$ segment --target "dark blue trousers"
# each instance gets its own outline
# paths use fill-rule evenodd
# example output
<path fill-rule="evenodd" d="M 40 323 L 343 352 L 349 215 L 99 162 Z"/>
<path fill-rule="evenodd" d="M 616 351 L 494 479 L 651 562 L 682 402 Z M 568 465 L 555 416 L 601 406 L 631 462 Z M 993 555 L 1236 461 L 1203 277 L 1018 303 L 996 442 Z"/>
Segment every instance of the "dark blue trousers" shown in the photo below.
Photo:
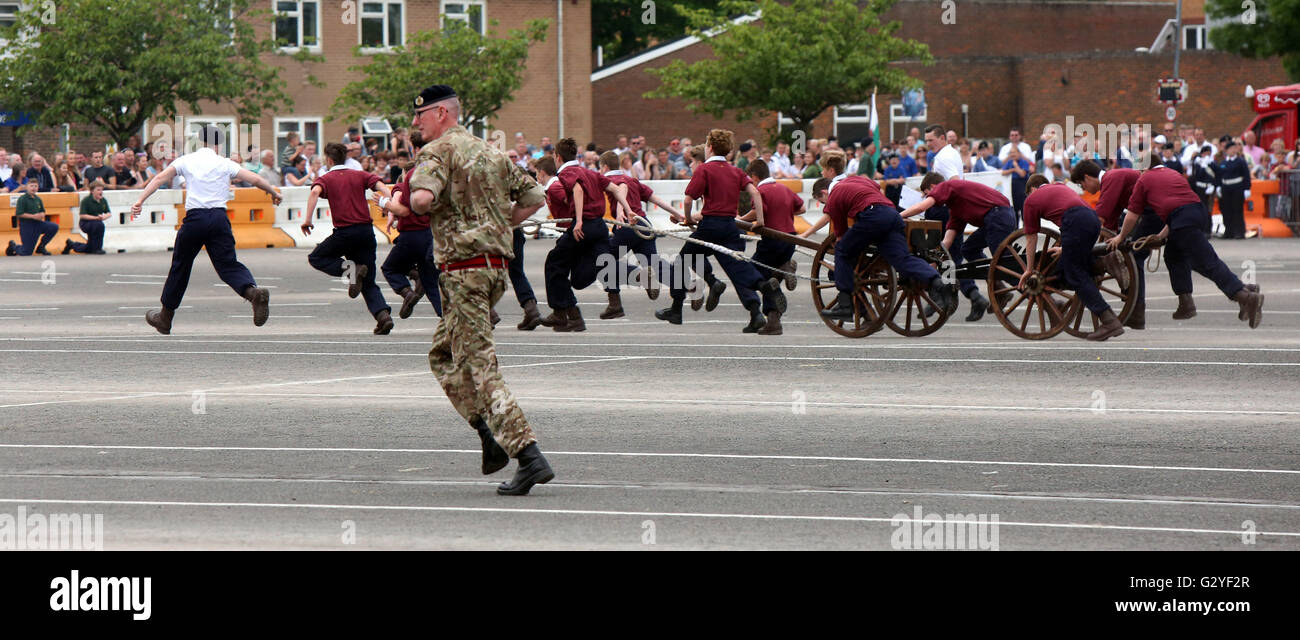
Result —
<path fill-rule="evenodd" d="M 1230 299 L 1244 286 L 1238 277 L 1224 264 L 1200 230 L 1207 215 L 1200 203 L 1184 206 L 1174 210 L 1168 217 L 1169 235 L 1164 251 L 1165 263 L 1169 270 L 1172 289 L 1177 295 L 1190 294 L 1193 290 L 1191 272 L 1194 271 L 1215 282 L 1216 286 Z"/>
<path fill-rule="evenodd" d="M 1140 216 L 1137 224 L 1129 237 L 1133 239 L 1137 239 L 1150 235 L 1157 234 L 1164 228 L 1165 224 L 1153 210 L 1148 209 Z M 1145 264 L 1151 252 L 1150 248 L 1142 250 L 1134 250 L 1132 254 L 1137 265 L 1138 299 L 1145 300 Z"/>
<path fill-rule="evenodd" d="M 524 269 L 524 248 L 526 240 L 524 232 L 516 228 L 513 233 L 513 248 L 514 258 L 509 261 L 508 274 L 518 303 L 522 308 L 527 302 L 535 300 L 535 295 Z"/>
<path fill-rule="evenodd" d="M 105 227 L 103 221 L 93 220 L 80 220 L 79 227 L 83 233 L 87 236 L 87 243 L 76 242 L 69 240 L 69 244 L 72 251 L 80 253 L 94 253 L 102 250 Z"/>
<path fill-rule="evenodd" d="M 647 270 L 645 277 L 649 277 L 649 270 L 658 267 L 658 272 L 653 275 L 660 282 L 671 282 L 670 277 L 669 263 L 657 258 L 657 246 L 654 238 L 645 239 L 636 234 L 631 228 L 619 227 L 609 235 L 610 254 L 617 260 L 621 260 L 623 254 L 633 254 L 642 268 Z M 617 293 L 623 284 L 631 282 L 631 275 L 637 269 L 630 259 L 623 266 L 619 279 L 606 283 L 606 292 Z"/>
<path fill-rule="evenodd" d="M 874 244 L 878 251 L 895 270 L 900 279 L 905 278 L 917 283 L 927 284 L 940 275 L 930 264 L 909 252 L 904 234 L 904 223 L 897 210 L 885 205 L 872 205 L 855 216 L 856 221 L 835 245 L 835 282 L 837 290 L 851 293 L 855 287 L 855 268 L 862 253 L 870 245 Z"/>
<path fill-rule="evenodd" d="M 609 252 L 609 231 L 603 219 L 587 219 L 582 222 L 583 240 L 577 240 L 569 229 L 557 240 L 555 246 L 548 254 L 545 264 L 545 272 L 548 306 L 554 310 L 568 309 L 578 305 L 574 290 L 586 288 L 596 281 L 598 270 L 597 261 L 599 256 Z"/>
<path fill-rule="evenodd" d="M 779 268 L 784 266 L 791 258 L 795 251 L 795 245 L 779 240 L 763 237 L 756 244 L 755 250 L 751 257 L 755 262 Z M 762 312 L 767 313 L 777 310 L 769 294 L 762 294 Z M 777 277 L 784 278 L 784 274 L 778 273 L 761 266 L 755 265 L 765 278 Z"/>
<path fill-rule="evenodd" d="M 376 282 L 376 243 L 374 235 L 374 227 L 370 224 L 365 223 L 338 227 L 309 254 L 308 261 L 316 269 L 334 277 L 344 276 L 344 259 L 351 260 L 358 270 L 363 265 L 367 267 L 367 273 L 362 282 L 362 296 L 372 316 L 382 310 L 391 310 Z"/>
<path fill-rule="evenodd" d="M 21 244 L 15 248 L 17 255 L 24 256 L 31 255 L 36 250 L 44 249 L 47 244 L 57 233 L 59 228 L 57 224 L 49 221 L 41 221 L 24 218 L 19 218 L 19 229 Z"/>
<path fill-rule="evenodd" d="M 226 209 L 222 208 L 192 209 L 188 210 L 176 235 L 171 266 L 160 301 L 164 307 L 174 310 L 179 307 L 188 285 L 194 261 L 200 250 L 206 249 L 210 260 L 219 277 L 237 293 L 242 296 L 246 288 L 255 285 L 255 280 L 247 268 L 236 260 L 235 242 Z"/>
<path fill-rule="evenodd" d="M 411 286 L 408 274 L 412 268 L 416 268 L 426 295 L 438 316 L 442 317 L 442 308 L 438 284 L 439 271 L 433 264 L 429 257 L 433 241 L 431 229 L 426 228 L 414 230 L 402 231 L 397 237 L 391 250 L 381 268 L 386 280 L 394 292 L 399 292 Z"/>
<path fill-rule="evenodd" d="M 991 255 L 1016 228 L 1016 212 L 1010 207 L 1001 206 L 992 208 L 985 214 L 983 225 L 964 240 L 960 247 L 960 253 L 963 261 L 973 261 L 983 258 L 986 248 Z M 978 288 L 973 280 L 960 280 L 960 290 L 969 298 Z M 956 234 L 961 237 L 963 229 Z"/>
<path fill-rule="evenodd" d="M 743 305 L 748 309 L 761 303 L 757 291 L 766 278 L 750 263 L 735 259 L 730 255 L 693 243 L 686 243 L 671 266 L 669 280 L 672 297 L 676 300 L 684 300 L 687 294 L 685 286 L 688 282 L 687 267 L 711 256 L 716 259 L 735 287 Z M 744 242 L 733 217 L 715 216 L 703 216 L 691 238 L 719 245 L 738 252 L 744 252 Z"/>
<path fill-rule="evenodd" d="M 1099 315 L 1111 308 L 1102 297 L 1092 274 L 1092 249 L 1097 244 L 1101 226 L 1100 221 L 1093 209 L 1086 207 L 1075 207 L 1065 211 L 1060 227 L 1062 251 L 1060 260 L 1058 264 L 1067 286 L 1075 291 L 1084 304 L 1091 312 Z M 1038 260 L 1047 260 L 1045 255 Z"/>
<path fill-rule="evenodd" d="M 928 209 L 924 216 L 926 220 L 940 221 L 942 229 L 946 229 L 950 215 L 950 211 L 947 205 L 937 205 Z M 955 267 L 964 263 L 963 255 L 964 233 L 958 233 L 949 251 Z M 975 290 L 974 280 L 964 279 L 959 281 L 959 287 L 962 292 L 969 297 L 970 292 Z"/>
<path fill-rule="evenodd" d="M 1225 188 L 1219 198 L 1219 206 L 1223 219 L 1225 229 L 1224 237 L 1231 239 L 1244 239 L 1246 230 L 1244 219 L 1244 190 L 1238 189 L 1229 189 Z"/>

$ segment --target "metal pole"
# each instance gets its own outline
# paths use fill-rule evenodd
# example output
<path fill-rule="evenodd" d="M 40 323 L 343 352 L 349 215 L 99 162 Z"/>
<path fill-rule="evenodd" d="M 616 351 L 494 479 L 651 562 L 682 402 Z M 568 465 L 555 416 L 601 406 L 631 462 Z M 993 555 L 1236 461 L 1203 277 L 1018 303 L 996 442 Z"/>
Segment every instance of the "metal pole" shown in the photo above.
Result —
<path fill-rule="evenodd" d="M 1175 30 L 1175 40 L 1173 76 L 1179 79 L 1180 55 L 1183 44 L 1182 4 L 1182 0 L 1178 0 L 1176 5 Z"/>

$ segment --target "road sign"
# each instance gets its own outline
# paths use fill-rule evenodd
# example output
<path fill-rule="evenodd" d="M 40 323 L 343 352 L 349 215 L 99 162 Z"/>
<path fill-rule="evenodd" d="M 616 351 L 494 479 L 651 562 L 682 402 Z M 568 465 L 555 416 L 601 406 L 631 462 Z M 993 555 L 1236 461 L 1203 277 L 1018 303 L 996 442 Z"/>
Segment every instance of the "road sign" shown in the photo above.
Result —
<path fill-rule="evenodd" d="M 1177 113 L 1175 107 L 1171 105 L 1166 108 L 1165 112 L 1165 116 L 1168 121 L 1172 122 L 1176 120 Z"/>
<path fill-rule="evenodd" d="M 1188 90 L 1186 80 L 1181 78 L 1172 78 L 1166 77 L 1158 79 L 1158 100 L 1168 105 L 1176 105 L 1187 99 Z"/>

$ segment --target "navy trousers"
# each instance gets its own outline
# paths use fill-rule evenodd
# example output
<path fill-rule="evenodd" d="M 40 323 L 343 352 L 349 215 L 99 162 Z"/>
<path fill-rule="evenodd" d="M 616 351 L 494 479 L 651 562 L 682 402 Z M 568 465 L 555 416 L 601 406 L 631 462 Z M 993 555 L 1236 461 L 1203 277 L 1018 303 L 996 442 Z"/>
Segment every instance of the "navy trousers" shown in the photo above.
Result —
<path fill-rule="evenodd" d="M 44 249 L 48 243 L 57 233 L 59 228 L 57 224 L 49 221 L 41 221 L 23 218 L 19 218 L 19 228 L 21 244 L 15 248 L 17 255 L 23 256 L 32 255 L 34 251 Z"/>
<path fill-rule="evenodd" d="M 226 208 L 188 209 L 175 240 L 171 265 L 160 300 L 164 307 L 174 310 L 179 307 L 188 285 L 194 261 L 200 250 L 206 249 L 210 260 L 219 277 L 237 293 L 242 296 L 246 288 L 255 285 L 255 281 L 248 269 L 237 260 L 234 239 Z"/>
<path fill-rule="evenodd" d="M 658 267 L 654 276 L 660 282 L 671 282 L 668 263 L 657 258 L 657 246 L 654 238 L 645 239 L 636 234 L 631 228 L 620 227 L 610 234 L 609 242 L 610 254 L 617 260 L 621 260 L 623 253 L 634 255 L 642 268 L 646 270 L 647 278 L 650 269 Z M 622 284 L 631 282 L 631 275 L 637 268 L 628 260 L 622 269 L 619 279 L 606 283 L 606 291 L 612 293 L 618 292 Z"/>
<path fill-rule="evenodd" d="M 72 251 L 80 253 L 94 253 L 102 250 L 105 227 L 103 221 L 93 220 L 80 220 L 79 227 L 83 233 L 87 236 L 87 243 L 76 242 L 69 240 L 69 244 Z"/>
<path fill-rule="evenodd" d="M 855 287 L 855 268 L 862 253 L 868 246 L 874 244 L 880 254 L 895 270 L 900 279 L 905 278 L 917 283 L 927 284 L 940 275 L 930 264 L 909 252 L 904 235 L 904 223 L 897 210 L 885 205 L 874 205 L 855 215 L 856 220 L 835 246 L 835 282 L 837 290 L 851 293 Z"/>
<path fill-rule="evenodd" d="M 569 229 L 557 240 L 555 246 L 548 254 L 545 264 L 547 303 L 554 311 L 575 307 L 578 303 L 573 290 L 586 288 L 596 281 L 598 270 L 597 261 L 599 256 L 609 252 L 609 230 L 602 218 L 582 220 L 583 239 L 578 241 Z"/>
<path fill-rule="evenodd" d="M 1065 212 L 1060 226 L 1062 253 L 1058 264 L 1066 285 L 1075 291 L 1084 304 L 1091 312 L 1099 315 L 1110 309 L 1100 293 L 1092 273 L 1093 256 L 1091 251 L 1097 242 L 1101 226 L 1100 221 L 1093 209 L 1086 207 L 1074 207 Z M 1041 256 L 1039 260 L 1047 260 L 1046 256 Z"/>
<path fill-rule="evenodd" d="M 926 220 L 940 221 L 942 229 L 946 229 L 950 214 L 949 208 L 945 205 L 937 205 L 928 209 L 924 216 Z M 964 233 L 958 233 L 949 251 L 955 267 L 964 263 L 963 255 Z M 964 279 L 959 281 L 960 290 L 969 297 L 970 292 L 975 290 L 974 280 Z"/>
<path fill-rule="evenodd" d="M 751 257 L 755 262 L 779 268 L 784 266 L 792 257 L 795 251 L 795 245 L 780 240 L 764 237 L 759 240 Z M 777 310 L 769 294 L 762 294 L 762 312 L 767 313 Z M 777 277 L 784 279 L 784 275 L 760 266 L 755 265 L 765 278 Z"/>
<path fill-rule="evenodd" d="M 513 248 L 514 258 L 509 261 L 508 274 L 518 303 L 522 308 L 527 302 L 535 300 L 535 295 L 524 269 L 524 248 L 526 240 L 524 232 L 520 229 L 515 229 L 513 233 Z"/>
<path fill-rule="evenodd" d="M 367 272 L 362 281 L 362 295 L 369 311 L 373 315 L 382 310 L 391 310 L 376 282 L 376 244 L 373 225 L 366 223 L 335 228 L 331 235 L 321 242 L 308 256 L 308 262 L 316 269 L 334 277 L 344 276 L 344 259 L 351 260 L 358 270 L 363 265 L 367 267 Z"/>
<path fill-rule="evenodd" d="M 752 264 L 695 243 L 686 243 L 671 267 L 669 280 L 672 297 L 676 300 L 684 300 L 687 294 L 685 286 L 688 281 L 686 272 L 689 265 L 697 264 L 697 260 L 705 260 L 711 256 L 717 261 L 735 287 L 743 305 L 748 309 L 761 303 L 757 291 L 766 278 Z M 733 217 L 719 216 L 703 216 L 696 229 L 689 237 L 722 246 L 737 252 L 743 252 L 744 242 Z"/>
<path fill-rule="evenodd" d="M 412 268 L 416 268 L 424 290 L 437 315 L 442 317 L 442 308 L 438 284 L 439 271 L 433 264 L 429 257 L 433 241 L 431 229 L 426 228 L 413 230 L 402 231 L 395 240 L 393 247 L 381 268 L 386 280 L 394 292 L 399 292 L 411 286 L 408 274 Z"/>
<path fill-rule="evenodd" d="M 1164 259 L 1169 272 L 1173 292 L 1178 295 L 1189 294 L 1193 291 L 1191 272 L 1194 271 L 1215 282 L 1216 286 L 1230 299 L 1244 286 L 1240 280 L 1217 255 L 1210 243 L 1200 231 L 1207 213 L 1199 204 L 1181 206 L 1171 212 L 1168 219 L 1170 231 L 1164 251 Z"/>
<path fill-rule="evenodd" d="M 960 248 L 962 261 L 971 261 L 983 258 L 986 248 L 991 255 L 1016 228 L 1016 213 L 1011 207 L 1001 206 L 992 208 L 985 214 L 983 225 L 965 239 Z M 973 280 L 960 280 L 961 291 L 969 298 L 978 288 Z M 958 237 L 962 235 L 963 230 L 958 232 Z"/>
<path fill-rule="evenodd" d="M 1164 228 L 1165 224 L 1153 210 L 1148 209 L 1139 217 L 1139 221 L 1130 236 L 1133 240 L 1150 235 L 1157 234 Z M 1145 300 L 1145 264 L 1151 252 L 1150 248 L 1131 252 L 1137 266 L 1138 300 Z"/>
<path fill-rule="evenodd" d="M 1244 191 L 1225 189 L 1219 199 L 1219 205 L 1225 229 L 1224 237 L 1231 239 L 1243 239 L 1245 235 L 1244 208 Z"/>

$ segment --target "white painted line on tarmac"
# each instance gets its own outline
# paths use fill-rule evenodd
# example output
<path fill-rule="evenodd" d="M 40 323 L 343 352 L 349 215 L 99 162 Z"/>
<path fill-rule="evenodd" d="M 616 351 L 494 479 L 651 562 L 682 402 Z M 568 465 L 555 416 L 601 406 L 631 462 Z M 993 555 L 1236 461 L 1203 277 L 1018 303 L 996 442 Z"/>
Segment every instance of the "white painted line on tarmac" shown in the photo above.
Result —
<path fill-rule="evenodd" d="M 42 308 L 14 308 L 0 309 L 0 312 L 9 312 L 32 311 L 52 311 L 59 310 L 59 307 L 44 307 Z"/>
<path fill-rule="evenodd" d="M 67 272 L 41 272 L 19 271 L 12 271 L 9 273 L 16 275 L 35 275 L 39 276 L 50 275 L 71 275 Z"/>
<path fill-rule="evenodd" d="M 107 280 L 104 284 L 137 284 L 150 285 L 157 286 L 163 284 L 162 282 L 150 281 L 121 281 Z"/>
<path fill-rule="evenodd" d="M 111 273 L 110 277 L 135 278 L 166 278 L 169 274 L 129 274 Z"/>
<path fill-rule="evenodd" d="M 307 319 L 314 318 L 314 316 L 306 315 L 277 315 L 273 316 L 278 319 Z M 253 315 L 246 315 L 234 314 L 232 315 L 228 315 L 229 318 L 244 319 L 252 319 Z"/>
<path fill-rule="evenodd" d="M 44 282 L 40 279 L 24 279 L 4 278 L 0 278 L 0 282 Z"/>
<path fill-rule="evenodd" d="M 1122 464 L 968 460 L 912 458 L 882 458 L 835 456 L 802 456 L 796 455 L 640 452 L 548 451 L 546 455 L 604 457 L 803 461 L 828 462 L 920 464 L 975 466 L 1010 466 L 1066 468 L 1115 469 L 1150 471 L 1203 472 L 1300 475 L 1300 469 L 1276 469 L 1142 465 Z M 0 448 L 29 449 L 73 449 L 225 452 L 243 452 L 374 453 L 427 454 L 481 454 L 481 449 L 425 449 L 391 448 L 311 447 L 264 447 L 129 445 L 49 444 L 0 444 Z"/>
<path fill-rule="evenodd" d="M 157 304 L 153 306 L 119 306 L 117 310 L 156 310 L 160 308 Z M 179 309 L 192 309 L 192 305 L 182 305 L 176 308 Z"/>
<path fill-rule="evenodd" d="M 896 524 L 896 518 L 854 516 L 827 516 L 809 515 L 634 511 L 449 506 L 282 503 L 125 500 L 72 500 L 0 498 L 1 503 L 166 507 L 237 508 L 431 512 L 445 512 L 548 515 L 725 519 Z M 1093 530 L 1229 535 L 1240 539 L 1241 529 L 1212 529 L 1103 524 L 999 521 L 997 526 Z M 1300 537 L 1300 532 L 1274 531 L 1259 531 L 1252 534 L 1259 536 Z"/>

